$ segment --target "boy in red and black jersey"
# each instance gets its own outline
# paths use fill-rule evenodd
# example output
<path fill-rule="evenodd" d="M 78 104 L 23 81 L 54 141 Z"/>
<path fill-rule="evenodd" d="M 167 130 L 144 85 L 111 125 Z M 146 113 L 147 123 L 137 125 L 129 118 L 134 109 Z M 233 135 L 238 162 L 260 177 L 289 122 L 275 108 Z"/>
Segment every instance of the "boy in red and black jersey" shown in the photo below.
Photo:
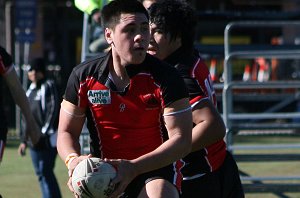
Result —
<path fill-rule="evenodd" d="M 112 179 L 112 184 L 118 184 L 111 197 L 117 197 L 123 193 L 122 197 L 179 197 L 182 176 L 179 170 L 182 165 L 178 160 L 190 152 L 191 144 L 192 116 L 186 86 L 175 68 L 146 53 L 150 38 L 148 13 L 140 2 L 129 0 L 115 0 L 106 5 L 102 10 L 102 24 L 105 29 L 105 38 L 112 49 L 106 54 L 87 61 L 74 68 L 68 81 L 63 101 L 61 105 L 57 146 L 59 154 L 65 161 L 71 176 L 75 167 L 81 160 L 91 156 L 99 157 L 115 166 L 118 171 L 116 178 Z M 79 137 L 86 118 L 91 140 L 91 155 L 81 157 Z M 163 141 L 160 118 L 163 115 L 169 138 L 167 141 Z M 69 189 L 73 190 L 69 179 Z"/>
<path fill-rule="evenodd" d="M 237 165 L 231 154 L 226 149 L 226 145 L 223 139 L 225 135 L 225 128 L 224 123 L 216 108 L 216 97 L 209 71 L 203 60 L 195 50 L 193 45 L 196 25 L 196 18 L 194 10 L 184 1 L 176 0 L 165 0 L 153 4 L 149 7 L 151 39 L 147 52 L 172 65 L 176 68 L 184 79 L 186 85 L 189 91 L 190 103 L 192 107 L 194 127 L 192 133 L 192 152 L 181 160 L 186 164 L 182 169 L 183 176 L 182 191 L 181 197 L 188 198 L 196 197 L 213 198 L 229 197 L 240 198 L 244 196 Z"/>
<path fill-rule="evenodd" d="M 168 65 L 162 63 L 157 59 L 149 55 L 146 56 L 145 61 L 137 65 L 126 65 L 126 71 L 130 79 L 130 83 L 121 90 L 117 89 L 109 72 L 108 63 L 111 58 L 111 52 L 107 56 L 96 58 L 81 64 L 73 70 L 69 79 L 67 90 L 65 94 L 64 99 L 83 108 L 88 108 L 87 117 L 89 131 L 92 137 L 92 142 L 91 146 L 93 156 L 97 156 L 101 158 L 112 158 L 117 159 L 122 158 L 129 159 L 133 159 L 153 150 L 163 143 L 161 134 L 156 132 L 160 129 L 160 121 L 156 116 L 162 112 L 164 107 L 169 105 L 176 101 L 186 97 L 185 87 L 175 70 Z M 143 136 L 140 134 L 143 130 Z"/>

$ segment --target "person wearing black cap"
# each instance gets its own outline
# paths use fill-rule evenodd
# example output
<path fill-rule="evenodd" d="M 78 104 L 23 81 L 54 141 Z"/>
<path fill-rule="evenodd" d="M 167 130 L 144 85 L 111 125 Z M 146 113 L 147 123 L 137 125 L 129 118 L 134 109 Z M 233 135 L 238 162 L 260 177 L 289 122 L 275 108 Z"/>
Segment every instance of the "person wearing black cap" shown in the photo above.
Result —
<path fill-rule="evenodd" d="M 36 58 L 31 61 L 28 73 L 28 78 L 31 82 L 26 94 L 29 100 L 32 113 L 43 135 L 42 136 L 44 144 L 37 148 L 30 148 L 30 153 L 35 172 L 38 177 L 43 198 L 60 198 L 61 194 L 56 177 L 55 178 L 54 169 L 55 161 L 57 154 L 56 143 L 58 119 L 59 101 L 56 86 L 54 81 L 46 78 L 46 68 L 44 59 L 40 58 Z M 27 146 L 25 137 L 23 135 L 22 142 L 19 147 L 19 153 L 21 156 L 25 155 L 25 151 Z"/>

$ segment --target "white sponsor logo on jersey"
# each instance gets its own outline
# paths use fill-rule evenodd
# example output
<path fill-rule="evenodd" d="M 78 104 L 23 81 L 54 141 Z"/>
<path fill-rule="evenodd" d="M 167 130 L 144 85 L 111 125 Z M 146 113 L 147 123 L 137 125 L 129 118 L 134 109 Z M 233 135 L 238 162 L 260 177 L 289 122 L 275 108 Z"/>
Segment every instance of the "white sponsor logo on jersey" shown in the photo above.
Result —
<path fill-rule="evenodd" d="M 91 103 L 96 105 L 97 104 L 111 104 L 111 98 L 110 91 L 108 90 L 89 90 L 88 93 L 88 98 Z"/>

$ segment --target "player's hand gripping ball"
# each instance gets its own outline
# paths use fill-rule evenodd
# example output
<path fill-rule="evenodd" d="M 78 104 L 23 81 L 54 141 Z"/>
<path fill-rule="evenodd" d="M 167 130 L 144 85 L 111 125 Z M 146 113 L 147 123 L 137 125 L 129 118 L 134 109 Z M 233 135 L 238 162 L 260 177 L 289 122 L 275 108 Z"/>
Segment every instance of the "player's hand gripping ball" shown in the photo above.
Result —
<path fill-rule="evenodd" d="M 79 163 L 75 168 L 72 175 L 72 185 L 76 193 L 82 198 L 105 198 L 109 196 L 113 191 L 116 186 L 110 185 L 111 180 L 116 176 L 116 169 L 111 165 L 103 161 L 99 158 L 87 158 Z"/>

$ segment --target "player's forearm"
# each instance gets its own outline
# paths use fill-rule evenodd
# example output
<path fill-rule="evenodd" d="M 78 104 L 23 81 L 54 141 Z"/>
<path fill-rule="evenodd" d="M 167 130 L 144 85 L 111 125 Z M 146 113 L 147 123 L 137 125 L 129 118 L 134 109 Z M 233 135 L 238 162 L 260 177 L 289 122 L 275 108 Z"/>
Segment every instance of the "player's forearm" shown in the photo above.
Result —
<path fill-rule="evenodd" d="M 14 100 L 16 104 L 20 107 L 22 115 L 23 115 L 26 122 L 26 132 L 25 130 L 26 135 L 24 136 L 29 136 L 33 144 L 37 143 L 41 135 L 31 111 L 30 106 L 30 104 L 17 75 L 15 70 L 13 69 L 3 77 L 6 81 Z"/>
<path fill-rule="evenodd" d="M 65 161 L 66 158 L 69 154 L 74 153 L 78 153 L 76 154 L 80 155 L 80 145 L 78 139 L 77 140 L 68 132 L 59 130 L 58 132 L 57 143 L 57 147 L 58 153 L 62 160 Z"/>
<path fill-rule="evenodd" d="M 132 163 L 135 164 L 135 167 L 139 175 L 140 174 L 147 172 L 164 167 L 171 164 L 186 155 L 181 154 L 183 153 L 188 153 L 188 152 L 191 145 L 192 144 L 180 143 L 185 141 L 181 141 L 182 137 L 175 137 L 175 136 L 171 139 L 170 139 L 163 143 L 163 144 L 153 151 L 142 156 L 136 159 L 132 160 Z"/>
<path fill-rule="evenodd" d="M 4 78 L 6 81 L 11 93 L 13 98 L 15 102 L 20 108 L 21 109 L 23 114 L 25 117 L 26 121 L 29 120 L 31 120 L 32 116 L 30 108 L 30 105 L 24 90 L 21 83 L 20 82 L 15 70 L 13 68 L 11 71 L 4 76 Z"/>

